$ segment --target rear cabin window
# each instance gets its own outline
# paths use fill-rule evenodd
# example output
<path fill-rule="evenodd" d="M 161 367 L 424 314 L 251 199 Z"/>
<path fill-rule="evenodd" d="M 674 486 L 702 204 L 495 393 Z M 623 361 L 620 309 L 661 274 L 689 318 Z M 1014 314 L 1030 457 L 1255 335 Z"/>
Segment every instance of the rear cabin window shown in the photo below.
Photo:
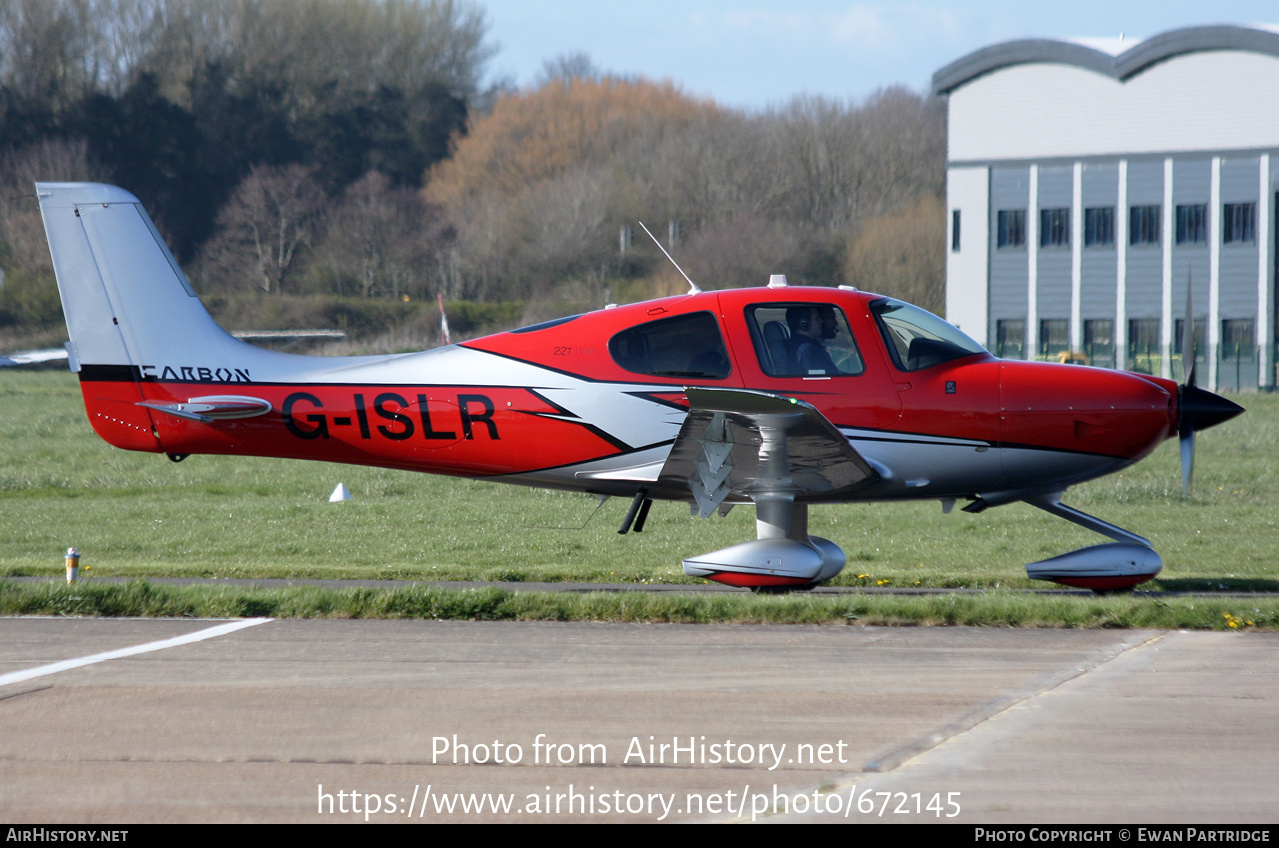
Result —
<path fill-rule="evenodd" d="M 770 376 L 783 377 L 849 376 L 861 374 L 865 367 L 842 310 L 829 304 L 811 303 L 771 303 L 746 307 L 746 316 L 758 360 L 763 371 Z"/>
<path fill-rule="evenodd" d="M 699 312 L 651 321 L 618 333 L 609 342 L 609 352 L 615 362 L 626 371 L 651 376 L 719 380 L 727 378 L 731 372 L 731 366 L 718 322 L 711 312 Z"/>

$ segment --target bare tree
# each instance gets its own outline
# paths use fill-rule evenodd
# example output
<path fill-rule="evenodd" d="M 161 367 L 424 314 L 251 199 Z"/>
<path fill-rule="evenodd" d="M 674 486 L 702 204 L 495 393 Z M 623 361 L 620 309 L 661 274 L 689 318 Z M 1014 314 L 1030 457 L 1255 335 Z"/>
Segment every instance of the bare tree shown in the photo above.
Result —
<path fill-rule="evenodd" d="M 577 52 L 561 54 L 553 58 L 545 60 L 539 73 L 534 79 L 533 88 L 540 88 L 550 82 L 559 82 L 567 86 L 574 79 L 597 81 L 603 80 L 604 74 L 593 62 L 587 52 Z"/>
<path fill-rule="evenodd" d="M 844 268 L 847 280 L 860 288 L 903 299 L 939 314 L 944 309 L 945 273 L 945 212 L 941 199 L 935 195 L 924 195 L 897 212 L 870 219 L 850 246 Z"/>
<path fill-rule="evenodd" d="M 80 99 L 91 89 L 97 75 L 92 47 L 90 4 L 84 0 L 5 0 L 0 5 L 0 77 L 11 91 L 25 102 L 47 104 L 59 109 Z"/>
<path fill-rule="evenodd" d="M 627 148 L 620 160 L 626 172 L 635 174 L 639 183 L 635 189 L 644 196 L 635 203 L 638 213 L 649 216 L 656 212 L 665 219 L 677 219 L 690 229 L 729 223 L 741 216 L 756 218 L 769 212 L 765 175 L 776 167 L 765 145 L 756 120 L 739 113 L 721 111 L 702 116 L 686 125 L 652 140 L 645 138 Z"/>
<path fill-rule="evenodd" d="M 767 282 L 770 274 L 784 273 L 795 283 L 809 282 L 802 277 L 802 233 L 795 228 L 772 220 L 743 214 L 734 222 L 709 225 L 689 238 L 686 249 L 680 256 L 681 264 L 699 286 L 708 289 L 758 286 Z"/>
<path fill-rule="evenodd" d="M 922 193 L 940 193 L 944 171 L 945 126 L 940 104 L 898 86 L 879 91 L 860 104 L 817 97 L 798 97 L 785 107 L 760 118 L 775 163 L 766 192 L 771 211 L 837 231 L 855 229 L 862 218 L 892 212 Z"/>
<path fill-rule="evenodd" d="M 611 243 L 605 238 L 604 225 L 608 215 L 612 187 L 603 168 L 583 168 L 563 174 L 527 193 L 524 199 L 525 213 L 530 219 L 530 247 L 535 259 L 548 268 L 550 274 L 570 274 L 577 269 L 590 269 L 607 259 Z"/>
<path fill-rule="evenodd" d="M 310 171 L 298 164 L 285 167 L 254 168 L 241 183 L 219 215 L 218 231 L 205 252 L 205 273 L 220 279 L 224 286 L 233 288 L 236 277 L 256 280 L 253 287 L 265 293 L 282 293 L 288 288 L 298 266 L 300 253 L 312 244 L 322 224 L 325 199 Z"/>
<path fill-rule="evenodd" d="M 473 118 L 466 136 L 458 140 L 455 154 L 431 170 L 425 194 L 443 207 L 459 232 L 456 260 L 449 267 L 469 295 L 523 296 L 530 291 L 612 275 L 654 275 L 651 288 L 661 288 L 665 262 L 642 240 L 622 259 L 617 248 L 617 228 L 645 218 L 649 223 L 679 220 L 684 235 L 677 251 L 703 286 L 747 284 L 781 272 L 798 281 L 831 284 L 840 277 L 846 252 L 867 220 L 897 214 L 921 197 L 938 197 L 943 190 L 945 137 L 941 104 L 900 87 L 885 89 L 860 102 L 801 96 L 782 108 L 756 115 L 729 111 L 643 80 L 583 79 L 576 74 L 585 58 L 568 56 L 549 62 L 543 87 L 504 96 L 489 114 Z"/>
<path fill-rule="evenodd" d="M 4 156 L 0 161 L 0 275 L 20 271 L 48 275 L 52 286 L 52 268 L 48 246 L 35 196 L 34 182 L 103 180 L 108 170 L 91 158 L 85 139 L 69 140 L 48 140 L 36 143 Z"/>
<path fill-rule="evenodd" d="M 484 42 L 487 27 L 482 10 L 462 0 L 264 0 L 254 3 L 223 1 L 229 25 L 224 61 L 243 79 L 277 83 L 292 100 L 294 107 L 306 112 L 322 104 L 319 99 L 353 92 L 368 93 L 383 85 L 413 91 L 426 84 L 442 83 L 455 95 L 467 100 L 477 93 L 480 74 L 494 49 Z M 198 7 L 206 0 L 184 0 Z"/>
<path fill-rule="evenodd" d="M 465 101 L 476 97 L 484 66 L 495 50 L 486 40 L 487 24 L 482 9 L 467 0 L 0 0 L 0 83 L 22 99 L 59 111 L 96 92 L 117 96 L 145 72 L 155 77 L 167 98 L 189 107 L 192 80 L 214 66 L 243 88 L 272 90 L 285 100 L 295 119 L 326 105 L 325 98 L 367 95 L 384 86 L 411 93 L 438 84 Z"/>
<path fill-rule="evenodd" d="M 432 268 L 435 251 L 431 241 L 439 235 L 431 232 L 429 211 L 416 191 L 392 188 L 385 174 L 370 172 L 347 189 L 341 202 L 331 215 L 327 236 L 317 249 L 340 279 L 354 279 L 362 297 L 423 295 Z"/>

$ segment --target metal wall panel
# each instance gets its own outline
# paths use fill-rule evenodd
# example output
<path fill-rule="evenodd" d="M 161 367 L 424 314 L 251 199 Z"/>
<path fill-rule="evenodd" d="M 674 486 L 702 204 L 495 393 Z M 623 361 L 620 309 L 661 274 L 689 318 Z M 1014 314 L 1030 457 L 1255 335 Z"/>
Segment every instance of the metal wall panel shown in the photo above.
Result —
<path fill-rule="evenodd" d="M 1039 319 L 1069 319 L 1071 315 L 1071 288 L 1072 254 L 1070 248 L 1066 247 L 1041 247 L 1038 256 L 1037 309 Z"/>
<path fill-rule="evenodd" d="M 1221 199 L 1223 203 L 1257 202 L 1258 198 L 1259 182 L 1259 157 L 1246 157 L 1244 158 L 1223 158 L 1221 165 Z"/>
<path fill-rule="evenodd" d="M 1107 248 L 1085 248 L 1082 257 L 1081 301 L 1081 316 L 1083 320 L 1102 318 L 1114 318 L 1116 313 L 1117 270 L 1116 261 L 1116 251 L 1113 247 Z"/>
<path fill-rule="evenodd" d="M 990 173 L 990 181 L 992 221 L 995 209 L 1026 208 L 1029 194 L 1029 167 L 993 167 Z"/>
<path fill-rule="evenodd" d="M 1160 318 L 1162 313 L 1162 250 L 1157 246 L 1129 246 L 1127 258 L 1126 312 L 1129 318 Z"/>
<path fill-rule="evenodd" d="M 1005 318 L 1025 318 L 1028 310 L 1027 290 L 1028 282 L 1027 251 L 1025 246 L 997 248 L 997 211 L 1015 209 L 1028 210 L 1029 186 L 1029 169 L 1025 167 L 1002 168 L 996 167 L 990 171 L 991 196 L 989 225 L 990 273 L 989 298 L 990 318 L 987 331 L 993 336 L 996 321 Z"/>
<path fill-rule="evenodd" d="M 1069 166 L 1041 166 L 1039 170 L 1039 178 L 1038 197 L 1040 209 L 1065 208 L 1070 206 L 1073 194 L 1073 168 Z"/>
<path fill-rule="evenodd" d="M 1127 245 L 1126 280 L 1126 313 L 1129 318 L 1160 318 L 1162 313 L 1162 239 L 1168 237 L 1168 233 L 1161 233 L 1161 244 Z M 1130 161 L 1128 168 L 1128 206 L 1163 205 L 1163 193 L 1164 164 L 1162 159 L 1142 159 Z M 1126 209 L 1116 213 L 1128 216 L 1130 210 Z"/>
<path fill-rule="evenodd" d="M 1257 274 L 1258 270 L 1256 242 L 1246 245 L 1223 245 L 1220 256 L 1219 313 L 1221 319 L 1255 318 L 1257 314 L 1258 298 Z M 1197 280 L 1199 271 L 1195 269 L 1196 283 L 1194 296 L 1197 304 L 1200 296 Z M 1200 312 L 1200 308 L 1196 304 L 1195 311 Z"/>
<path fill-rule="evenodd" d="M 1260 213 L 1254 220 L 1254 238 L 1251 242 L 1221 244 L 1219 264 L 1219 314 L 1221 319 L 1255 318 L 1257 313 L 1257 286 Z M 1222 204 L 1259 203 L 1259 157 L 1223 158 L 1221 165 L 1221 185 L 1220 196 Z M 1216 236 L 1222 240 L 1222 233 Z"/>
<path fill-rule="evenodd" d="M 1085 163 L 1081 171 L 1083 203 L 1084 208 L 1103 206 L 1115 206 L 1117 202 L 1118 184 L 1118 164 L 1114 162 L 1102 162 L 1098 163 Z"/>
<path fill-rule="evenodd" d="M 1174 248 L 1171 281 L 1171 296 L 1172 312 L 1174 319 L 1184 318 L 1185 312 L 1186 284 L 1188 279 L 1193 280 L 1193 308 L 1196 320 L 1206 318 L 1209 312 L 1210 284 L 1210 264 L 1209 251 L 1206 245 L 1182 246 Z M 1255 280 L 1255 266 L 1253 274 Z"/>
<path fill-rule="evenodd" d="M 1133 205 L 1144 205 L 1163 204 L 1163 181 L 1164 165 L 1162 157 L 1157 159 L 1134 159 L 1129 162 L 1128 171 L 1128 204 Z"/>
<path fill-rule="evenodd" d="M 1113 319 L 1116 312 L 1117 266 L 1117 247 L 1113 242 L 1109 245 L 1083 246 L 1081 254 L 1081 320 L 1102 318 Z M 1081 176 L 1082 208 L 1109 207 L 1114 210 L 1114 237 L 1118 238 L 1120 227 L 1119 215 L 1127 213 L 1118 209 L 1118 162 L 1084 163 Z M 1083 239 L 1082 231 L 1078 237 Z"/>
<path fill-rule="evenodd" d="M 1211 160 L 1207 158 L 1199 158 L 1187 159 L 1179 158 L 1174 161 L 1173 192 L 1174 203 L 1178 205 L 1205 204 L 1209 202 L 1211 178 Z"/>
<path fill-rule="evenodd" d="M 1212 218 L 1210 206 L 1211 195 L 1212 163 L 1210 158 L 1177 158 L 1173 164 L 1173 190 L 1174 204 L 1178 206 L 1202 205 L 1206 208 L 1205 241 L 1176 244 L 1175 219 L 1174 211 L 1174 232 L 1164 236 L 1173 240 L 1171 283 L 1171 302 L 1174 321 L 1185 316 L 1186 281 L 1191 278 L 1194 284 L 1193 303 L 1195 319 L 1202 319 L 1208 315 L 1210 291 L 1210 241 L 1212 237 L 1210 222 Z"/>
<path fill-rule="evenodd" d="M 1071 314 L 1071 279 L 1072 259 L 1071 242 L 1079 235 L 1072 231 L 1066 244 L 1046 246 L 1041 243 L 1037 255 L 1037 311 L 1039 320 L 1058 319 L 1069 319 Z M 1073 166 L 1042 166 L 1039 170 L 1038 207 L 1036 215 L 1042 210 L 1055 209 L 1070 209 L 1073 197 Z"/>

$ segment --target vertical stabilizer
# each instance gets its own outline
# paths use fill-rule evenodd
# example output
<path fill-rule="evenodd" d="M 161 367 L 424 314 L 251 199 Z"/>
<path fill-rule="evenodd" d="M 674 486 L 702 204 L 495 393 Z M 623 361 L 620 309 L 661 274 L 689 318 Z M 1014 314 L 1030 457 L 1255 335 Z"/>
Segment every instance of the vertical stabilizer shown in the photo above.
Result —
<path fill-rule="evenodd" d="M 159 377 L 164 367 L 188 364 L 194 350 L 199 350 L 200 366 L 232 374 L 252 350 L 223 331 L 208 315 L 136 197 L 124 190 L 106 185 L 79 183 L 39 183 L 36 187 L 72 346 L 72 361 L 87 379 L 84 369 L 91 366 L 124 366 L 133 370 L 135 378 Z"/>
<path fill-rule="evenodd" d="M 240 342 L 221 329 L 208 314 L 139 202 L 132 194 L 112 186 L 83 183 L 38 183 L 36 187 L 70 339 L 68 350 L 71 368 L 79 374 L 89 420 L 100 436 L 117 447 L 148 451 L 163 451 L 153 412 L 140 403 L 169 399 L 163 388 L 147 388 L 147 383 L 168 385 L 245 383 L 266 370 L 273 354 Z M 208 386 L 200 386 L 198 394 L 211 394 Z"/>

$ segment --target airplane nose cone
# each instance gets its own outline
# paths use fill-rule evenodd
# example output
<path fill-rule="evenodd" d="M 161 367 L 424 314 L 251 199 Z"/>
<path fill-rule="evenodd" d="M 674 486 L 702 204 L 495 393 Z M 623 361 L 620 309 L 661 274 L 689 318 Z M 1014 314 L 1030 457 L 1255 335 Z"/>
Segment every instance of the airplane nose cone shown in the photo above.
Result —
<path fill-rule="evenodd" d="M 1179 405 L 1180 429 L 1184 431 L 1187 425 L 1194 431 L 1200 431 L 1231 419 L 1243 412 L 1244 408 L 1218 395 L 1191 385 L 1181 386 Z"/>

